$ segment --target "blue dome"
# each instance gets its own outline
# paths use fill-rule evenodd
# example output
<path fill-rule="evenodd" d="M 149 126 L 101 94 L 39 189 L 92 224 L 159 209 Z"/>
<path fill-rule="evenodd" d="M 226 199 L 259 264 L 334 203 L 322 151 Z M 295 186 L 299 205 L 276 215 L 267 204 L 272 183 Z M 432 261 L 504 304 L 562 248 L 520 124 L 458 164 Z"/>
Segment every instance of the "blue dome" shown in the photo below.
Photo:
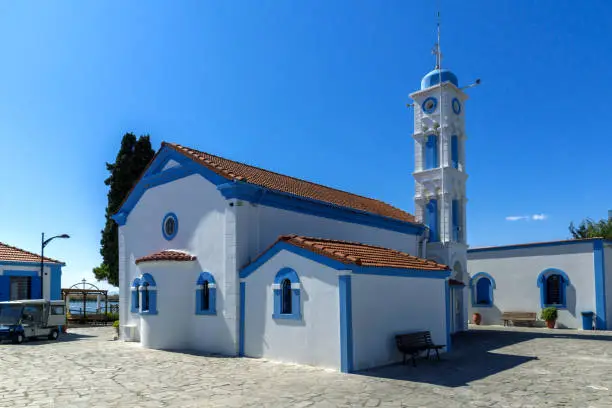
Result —
<path fill-rule="evenodd" d="M 440 75 L 443 82 L 450 82 L 458 87 L 458 79 L 456 75 L 449 70 L 445 69 L 439 70 L 440 69 L 435 69 L 424 76 L 421 82 L 421 90 L 437 85 L 440 81 Z"/>

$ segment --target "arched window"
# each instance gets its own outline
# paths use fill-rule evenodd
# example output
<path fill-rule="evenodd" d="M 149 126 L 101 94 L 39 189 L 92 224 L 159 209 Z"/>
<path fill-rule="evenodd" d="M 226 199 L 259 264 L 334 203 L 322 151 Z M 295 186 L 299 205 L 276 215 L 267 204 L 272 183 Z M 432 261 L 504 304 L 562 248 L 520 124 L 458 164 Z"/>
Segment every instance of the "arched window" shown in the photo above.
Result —
<path fill-rule="evenodd" d="M 195 313 L 199 315 L 216 315 L 216 285 L 214 277 L 208 272 L 202 272 L 198 277 L 196 284 L 195 309 Z"/>
<path fill-rule="evenodd" d="M 457 169 L 459 168 L 459 140 L 457 135 L 452 135 L 451 138 L 451 158 L 452 166 Z"/>
<path fill-rule="evenodd" d="M 431 169 L 439 167 L 439 156 L 438 139 L 437 135 L 428 135 L 427 138 L 425 148 L 425 169 Z"/>
<path fill-rule="evenodd" d="M 299 278 L 297 274 L 293 269 L 287 268 L 282 268 L 277 274 L 274 280 L 273 288 L 274 296 L 274 311 L 273 318 L 278 319 L 293 319 L 297 320 L 301 319 L 301 314 L 300 293 L 301 291 Z"/>
<path fill-rule="evenodd" d="M 281 314 L 291 314 L 292 312 L 291 285 L 291 281 L 288 279 L 284 279 L 281 284 Z"/>
<path fill-rule="evenodd" d="M 494 302 L 493 291 L 495 288 L 495 281 L 492 276 L 485 272 L 479 272 L 472 277 L 470 284 L 472 295 L 472 303 L 473 307 L 492 307 Z"/>
<path fill-rule="evenodd" d="M 559 308 L 567 308 L 566 298 L 567 286 L 569 285 L 570 281 L 566 273 L 560 270 L 551 268 L 541 272 L 538 278 L 537 284 L 540 289 L 541 297 L 541 304 L 542 308 L 552 306 Z"/>
<path fill-rule="evenodd" d="M 138 313 L 140 308 L 139 295 L 140 280 L 139 278 L 135 278 L 131 286 L 131 304 L 130 311 L 133 313 Z"/>
<path fill-rule="evenodd" d="M 155 281 L 151 275 L 145 272 L 140 278 L 140 285 L 139 289 L 140 295 L 140 312 L 144 314 L 157 314 L 157 289 Z"/>

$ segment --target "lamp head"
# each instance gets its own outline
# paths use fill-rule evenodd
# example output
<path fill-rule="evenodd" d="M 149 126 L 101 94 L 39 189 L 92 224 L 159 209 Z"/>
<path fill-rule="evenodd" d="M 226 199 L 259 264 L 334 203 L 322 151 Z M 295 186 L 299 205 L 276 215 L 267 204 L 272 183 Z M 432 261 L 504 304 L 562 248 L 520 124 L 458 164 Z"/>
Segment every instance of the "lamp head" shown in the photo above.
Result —
<path fill-rule="evenodd" d="M 58 237 L 60 238 L 69 238 L 71 237 L 67 234 L 63 234 Z"/>

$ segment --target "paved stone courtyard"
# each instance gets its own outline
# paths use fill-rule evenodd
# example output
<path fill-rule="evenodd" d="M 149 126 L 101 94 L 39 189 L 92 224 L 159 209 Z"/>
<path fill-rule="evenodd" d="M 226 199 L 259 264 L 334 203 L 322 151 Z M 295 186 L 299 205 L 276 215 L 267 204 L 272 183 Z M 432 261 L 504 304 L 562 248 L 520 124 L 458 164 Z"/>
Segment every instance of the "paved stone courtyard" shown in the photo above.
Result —
<path fill-rule="evenodd" d="M 410 407 L 612 407 L 612 332 L 599 332 L 589 335 L 567 330 L 478 328 L 455 338 L 455 350 L 440 362 L 421 360 L 417 366 L 395 366 L 349 375 L 313 368 L 275 363 L 256 359 L 226 358 L 141 349 L 137 344 L 114 341 L 112 327 L 73 329 L 58 342 L 38 341 L 16 345 L 0 344 L 0 407 L 215 407 L 347 407 L 351 406 Z"/>

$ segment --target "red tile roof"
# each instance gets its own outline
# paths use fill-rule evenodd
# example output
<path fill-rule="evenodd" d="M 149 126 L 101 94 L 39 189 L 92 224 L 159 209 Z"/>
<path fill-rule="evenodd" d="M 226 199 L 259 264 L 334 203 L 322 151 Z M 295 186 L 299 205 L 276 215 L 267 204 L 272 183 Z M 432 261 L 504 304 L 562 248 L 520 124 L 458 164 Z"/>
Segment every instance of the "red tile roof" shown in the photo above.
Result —
<path fill-rule="evenodd" d="M 143 262 L 164 261 L 193 261 L 197 259 L 197 257 L 188 253 L 184 251 L 176 250 L 164 250 L 159 252 L 158 252 L 147 255 L 140 258 L 136 259 L 135 263 L 138 264 Z"/>
<path fill-rule="evenodd" d="M 378 200 L 361 196 L 310 182 L 219 157 L 173 143 L 162 142 L 162 147 L 167 146 L 202 165 L 219 175 L 229 180 L 246 182 L 269 189 L 305 198 L 316 200 L 334 205 L 390 218 L 405 222 L 416 223 L 415 217 L 409 213 Z"/>
<path fill-rule="evenodd" d="M 0 261 L 32 262 L 40 263 L 42 257 L 38 254 L 14 247 L 0 242 Z M 45 257 L 44 262 L 48 263 L 52 263 L 63 264 L 63 262 L 53 259 Z"/>
<path fill-rule="evenodd" d="M 300 236 L 296 235 L 285 235 L 280 237 L 272 246 L 281 241 L 303 248 L 346 264 L 352 264 L 367 267 L 382 267 L 406 269 L 412 269 L 432 271 L 448 271 L 449 267 L 430 260 L 423 259 L 397 250 L 376 246 L 353 242 Z"/>

